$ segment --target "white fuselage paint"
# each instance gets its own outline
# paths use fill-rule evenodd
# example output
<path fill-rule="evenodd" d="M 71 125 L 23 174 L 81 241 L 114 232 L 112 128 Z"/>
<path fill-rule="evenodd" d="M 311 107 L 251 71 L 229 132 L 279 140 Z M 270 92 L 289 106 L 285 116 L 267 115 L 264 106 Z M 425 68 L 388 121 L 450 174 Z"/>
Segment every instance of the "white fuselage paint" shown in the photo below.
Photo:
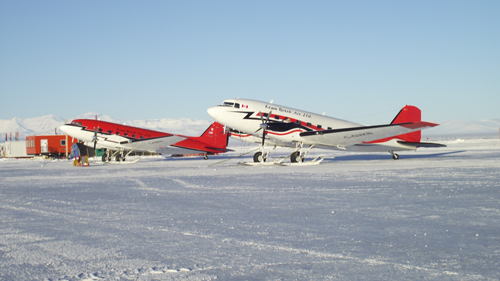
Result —
<path fill-rule="evenodd" d="M 97 135 L 98 141 L 96 145 L 97 149 L 105 148 L 110 149 L 132 149 L 126 144 L 128 144 L 128 139 L 120 136 L 112 135 L 105 137 L 98 133 Z M 82 128 L 69 125 L 63 125 L 59 128 L 68 135 L 77 139 L 84 142 L 85 146 L 93 147 L 93 140 L 94 132 L 82 130 Z M 119 143 L 121 142 L 127 142 L 125 145 Z"/>
<path fill-rule="evenodd" d="M 318 129 L 318 124 L 323 129 L 337 129 L 366 126 L 361 124 L 283 106 L 249 99 L 229 99 L 224 101 L 223 105 L 211 107 L 207 110 L 208 114 L 218 122 L 232 129 L 253 136 L 241 137 L 232 135 L 233 138 L 249 142 L 261 142 L 262 132 L 259 128 L 261 121 L 260 114 L 267 114 L 278 115 L 280 119 L 287 118 L 300 121 L 308 127 L 312 129 Z M 367 152 L 413 150 L 417 147 L 399 143 L 394 139 L 381 143 L 365 143 L 351 146 L 341 147 L 334 145 L 323 145 L 311 140 L 307 136 L 303 137 L 299 134 L 307 130 L 298 128 L 283 132 L 269 132 L 266 136 L 266 144 L 295 147 L 295 144 L 301 142 L 305 145 L 314 145 L 318 148 L 340 150 Z M 239 108 L 233 105 L 239 104 Z M 270 120 L 276 121 L 276 119 L 270 118 Z"/>
<path fill-rule="evenodd" d="M 182 154 L 193 153 L 193 150 L 174 147 L 170 146 L 170 144 L 186 139 L 183 137 L 172 136 L 168 138 L 168 143 L 164 140 L 160 139 L 150 142 L 147 146 L 143 146 L 140 142 L 136 143 L 132 143 L 129 139 L 118 135 L 97 133 L 97 141 L 96 148 L 99 149 L 104 148 L 112 150 L 124 150 L 128 151 L 132 150 L 138 152 L 154 152 L 164 154 Z M 68 135 L 84 142 L 84 145 L 90 147 L 94 146 L 93 138 L 95 134 L 93 132 L 84 130 L 80 127 L 69 125 L 63 125 L 59 128 Z"/>

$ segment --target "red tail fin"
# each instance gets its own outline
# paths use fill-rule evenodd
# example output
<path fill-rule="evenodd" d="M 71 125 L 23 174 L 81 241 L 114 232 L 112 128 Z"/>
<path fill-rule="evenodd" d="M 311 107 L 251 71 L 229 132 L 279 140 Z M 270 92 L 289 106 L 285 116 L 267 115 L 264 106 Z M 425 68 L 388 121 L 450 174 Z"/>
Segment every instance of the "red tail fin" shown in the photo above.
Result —
<path fill-rule="evenodd" d="M 390 124 L 396 124 L 414 122 L 421 122 L 421 110 L 414 106 L 406 105 L 398 114 Z M 403 140 L 409 142 L 420 142 L 421 138 L 421 131 L 417 131 L 409 133 L 400 135 L 395 137 Z"/>
<path fill-rule="evenodd" d="M 198 140 L 203 142 L 205 143 L 212 148 L 217 148 L 224 149 L 227 147 L 229 135 L 226 131 L 224 125 L 221 124 L 217 122 L 214 122 L 201 136 L 197 138 Z"/>

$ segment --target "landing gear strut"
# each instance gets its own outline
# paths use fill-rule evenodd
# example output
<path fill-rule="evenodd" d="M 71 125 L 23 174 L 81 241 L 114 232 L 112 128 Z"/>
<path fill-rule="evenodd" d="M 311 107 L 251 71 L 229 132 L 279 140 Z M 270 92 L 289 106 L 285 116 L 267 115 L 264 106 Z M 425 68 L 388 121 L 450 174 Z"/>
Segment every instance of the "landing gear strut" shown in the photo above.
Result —
<path fill-rule="evenodd" d="M 262 151 L 261 153 L 260 151 L 255 153 L 253 158 L 254 162 L 264 162 L 266 161 L 266 157 L 264 157 Z"/>
<path fill-rule="evenodd" d="M 314 146 L 315 145 L 311 145 L 305 152 L 301 152 L 303 151 L 303 142 L 301 142 L 296 144 L 296 150 L 290 156 L 290 160 L 292 163 L 296 163 L 303 162 L 307 154 Z"/>
<path fill-rule="evenodd" d="M 277 147 L 275 146 L 267 152 L 264 151 L 264 147 L 263 146 L 258 150 L 261 150 L 255 153 L 253 158 L 254 162 L 265 162 L 271 151 L 273 151 Z"/>
<path fill-rule="evenodd" d="M 290 161 L 293 163 L 303 162 L 304 161 L 304 157 L 301 156 L 299 151 L 297 151 L 293 152 L 290 156 Z"/>
<path fill-rule="evenodd" d="M 398 160 L 399 159 L 399 155 L 393 152 L 394 151 L 389 151 L 389 153 L 393 156 L 391 157 L 395 160 Z"/>

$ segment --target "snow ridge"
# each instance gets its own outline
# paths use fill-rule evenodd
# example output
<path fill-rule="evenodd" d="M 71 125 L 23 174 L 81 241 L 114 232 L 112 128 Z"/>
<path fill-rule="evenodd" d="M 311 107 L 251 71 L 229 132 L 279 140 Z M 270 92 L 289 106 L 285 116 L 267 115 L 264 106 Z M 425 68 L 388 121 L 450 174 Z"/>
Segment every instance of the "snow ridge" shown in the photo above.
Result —
<path fill-rule="evenodd" d="M 47 115 L 39 117 L 23 119 L 15 118 L 8 120 L 0 120 L 0 141 L 5 141 L 4 135 L 12 133 L 12 139 L 14 139 L 15 133 L 19 131 L 20 139 L 24 139 L 30 135 L 44 135 L 61 134 L 59 127 L 65 123 L 75 119 L 95 119 L 97 115 L 98 120 L 124 124 L 132 126 L 167 132 L 175 134 L 179 134 L 191 136 L 197 136 L 202 134 L 211 123 L 211 121 L 205 120 L 197 120 L 188 118 L 174 119 L 167 118 L 147 120 L 121 120 L 102 114 L 92 112 L 88 112 L 69 119 L 66 119 L 56 115 Z"/>
<path fill-rule="evenodd" d="M 89 112 L 67 119 L 52 114 L 33 118 L 21 119 L 16 117 L 9 120 L 0 120 L 0 141 L 4 141 L 3 135 L 12 133 L 12 139 L 18 131 L 20 135 L 20 139 L 24 139 L 29 135 L 49 135 L 57 133 L 61 133 L 59 127 L 65 123 L 75 119 L 93 119 L 97 117 L 99 120 L 123 124 L 171 133 L 192 136 L 197 136 L 202 134 L 212 121 L 206 120 L 199 120 L 188 118 L 173 119 L 167 118 L 144 120 L 120 120 L 107 115 L 92 112 Z M 441 122 L 439 126 L 421 131 L 424 135 L 453 135 L 457 136 L 487 134 L 498 134 L 500 126 L 500 119 L 486 119 L 477 121 L 448 120 Z"/>

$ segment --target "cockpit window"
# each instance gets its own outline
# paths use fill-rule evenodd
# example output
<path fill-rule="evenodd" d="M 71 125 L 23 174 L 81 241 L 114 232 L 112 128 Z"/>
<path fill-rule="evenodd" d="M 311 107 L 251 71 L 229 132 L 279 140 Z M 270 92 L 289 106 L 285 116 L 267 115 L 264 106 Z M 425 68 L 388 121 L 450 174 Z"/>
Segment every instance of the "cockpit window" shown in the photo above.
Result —
<path fill-rule="evenodd" d="M 230 102 L 223 102 L 224 107 L 225 106 L 232 107 L 234 106 L 234 103 Z"/>
<path fill-rule="evenodd" d="M 80 122 L 72 121 L 71 124 L 79 126 L 82 126 L 82 123 Z"/>
<path fill-rule="evenodd" d="M 240 104 L 239 103 L 235 103 L 234 106 L 236 108 L 240 108 Z"/>

